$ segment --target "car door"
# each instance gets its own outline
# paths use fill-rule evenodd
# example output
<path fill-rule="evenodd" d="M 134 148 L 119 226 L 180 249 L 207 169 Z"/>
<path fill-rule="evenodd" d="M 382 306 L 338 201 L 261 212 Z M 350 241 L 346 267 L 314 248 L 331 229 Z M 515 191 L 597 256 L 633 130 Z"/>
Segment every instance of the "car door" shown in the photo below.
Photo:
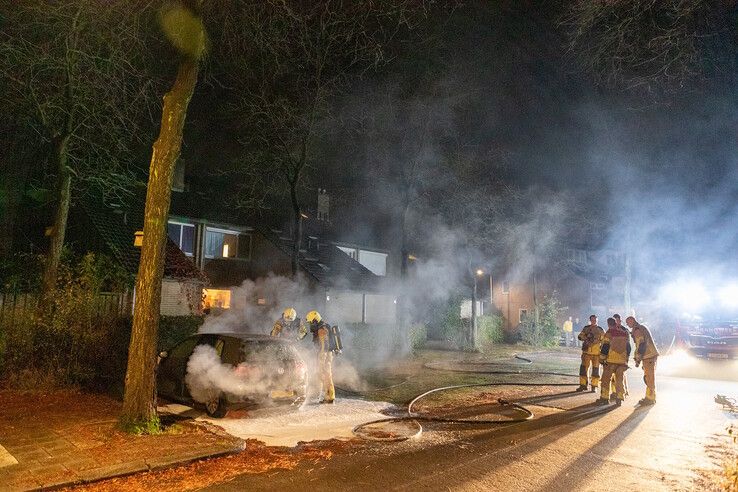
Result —
<path fill-rule="evenodd" d="M 158 369 L 157 379 L 158 393 L 163 396 L 179 400 L 183 399 L 184 378 L 187 362 L 199 340 L 200 336 L 195 335 L 184 340 L 168 351 L 167 357 L 161 360 Z"/>
<path fill-rule="evenodd" d="M 177 376 L 181 382 L 180 391 L 182 399 L 192 399 L 186 383 L 187 363 L 194 350 L 194 348 L 200 345 L 208 345 L 214 348 L 218 356 L 222 358 L 224 343 L 223 337 L 213 334 L 203 334 L 205 335 L 200 335 L 196 344 L 190 352 L 181 368 L 181 372 Z"/>

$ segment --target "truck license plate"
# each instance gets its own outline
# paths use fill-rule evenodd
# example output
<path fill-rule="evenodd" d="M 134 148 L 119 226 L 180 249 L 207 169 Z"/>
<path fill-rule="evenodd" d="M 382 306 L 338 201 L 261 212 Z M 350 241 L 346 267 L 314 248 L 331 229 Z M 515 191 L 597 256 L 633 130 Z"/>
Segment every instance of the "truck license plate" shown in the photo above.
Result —
<path fill-rule="evenodd" d="M 711 359 L 728 359 L 728 354 L 726 353 L 708 353 L 708 358 Z"/>

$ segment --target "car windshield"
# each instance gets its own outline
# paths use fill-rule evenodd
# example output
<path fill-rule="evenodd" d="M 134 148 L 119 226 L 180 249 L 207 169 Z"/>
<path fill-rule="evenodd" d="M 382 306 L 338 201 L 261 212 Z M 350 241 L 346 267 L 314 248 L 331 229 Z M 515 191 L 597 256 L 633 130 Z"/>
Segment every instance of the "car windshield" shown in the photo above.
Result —
<path fill-rule="evenodd" d="M 261 366 L 270 364 L 276 362 L 284 363 L 295 359 L 294 348 L 282 343 L 264 342 L 244 342 L 241 347 L 241 353 L 240 362 L 244 362 Z"/>

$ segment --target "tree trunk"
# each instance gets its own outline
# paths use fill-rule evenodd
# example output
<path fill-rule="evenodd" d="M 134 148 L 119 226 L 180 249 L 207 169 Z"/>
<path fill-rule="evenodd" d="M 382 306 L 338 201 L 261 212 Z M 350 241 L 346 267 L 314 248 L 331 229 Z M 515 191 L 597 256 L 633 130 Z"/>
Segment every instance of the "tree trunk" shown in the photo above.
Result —
<path fill-rule="evenodd" d="M 147 191 L 144 220 L 144 235 L 136 284 L 134 315 L 125 381 L 125 390 L 121 422 L 125 426 L 141 426 L 139 430 L 155 429 L 159 426 L 156 411 L 155 379 L 156 351 L 160 310 L 161 284 L 164 268 L 166 237 L 166 225 L 170 206 L 171 188 L 175 164 L 180 152 L 184 125 L 188 106 L 197 82 L 199 66 L 196 60 L 186 57 L 180 64 L 176 79 L 171 89 L 164 97 L 160 134 L 153 147 Z"/>
<path fill-rule="evenodd" d="M 302 213 L 297 194 L 297 181 L 290 183 L 290 195 L 293 209 L 294 221 L 293 225 L 294 231 L 294 238 L 291 262 L 291 272 L 293 277 L 297 276 L 299 269 L 299 257 L 301 246 L 303 231 Z"/>
<path fill-rule="evenodd" d="M 43 309 L 46 304 L 45 300 L 51 296 L 56 288 L 58 267 L 64 243 L 65 236 L 71 199 L 71 184 L 72 176 L 68 165 L 68 156 L 67 152 L 69 136 L 67 135 L 59 138 L 56 144 L 56 155 L 58 171 L 57 182 L 57 200 L 54 220 L 50 237 L 50 243 L 46 258 L 42 281 L 41 297 L 39 301 L 39 309 Z"/>

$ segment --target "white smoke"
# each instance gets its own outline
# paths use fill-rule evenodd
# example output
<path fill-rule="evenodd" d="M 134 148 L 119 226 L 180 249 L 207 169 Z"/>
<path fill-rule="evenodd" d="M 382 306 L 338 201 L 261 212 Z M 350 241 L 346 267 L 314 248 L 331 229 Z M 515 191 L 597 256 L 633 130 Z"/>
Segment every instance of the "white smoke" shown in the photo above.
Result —
<path fill-rule="evenodd" d="M 187 370 L 185 381 L 193 400 L 202 403 L 212 401 L 225 394 L 243 398 L 247 397 L 256 398 L 265 397 L 272 389 L 287 389 L 278 387 L 279 383 L 280 371 L 284 371 L 277 360 L 258 356 L 236 366 L 222 362 L 214 347 L 207 345 L 198 345 L 195 349 L 187 364 Z"/>

